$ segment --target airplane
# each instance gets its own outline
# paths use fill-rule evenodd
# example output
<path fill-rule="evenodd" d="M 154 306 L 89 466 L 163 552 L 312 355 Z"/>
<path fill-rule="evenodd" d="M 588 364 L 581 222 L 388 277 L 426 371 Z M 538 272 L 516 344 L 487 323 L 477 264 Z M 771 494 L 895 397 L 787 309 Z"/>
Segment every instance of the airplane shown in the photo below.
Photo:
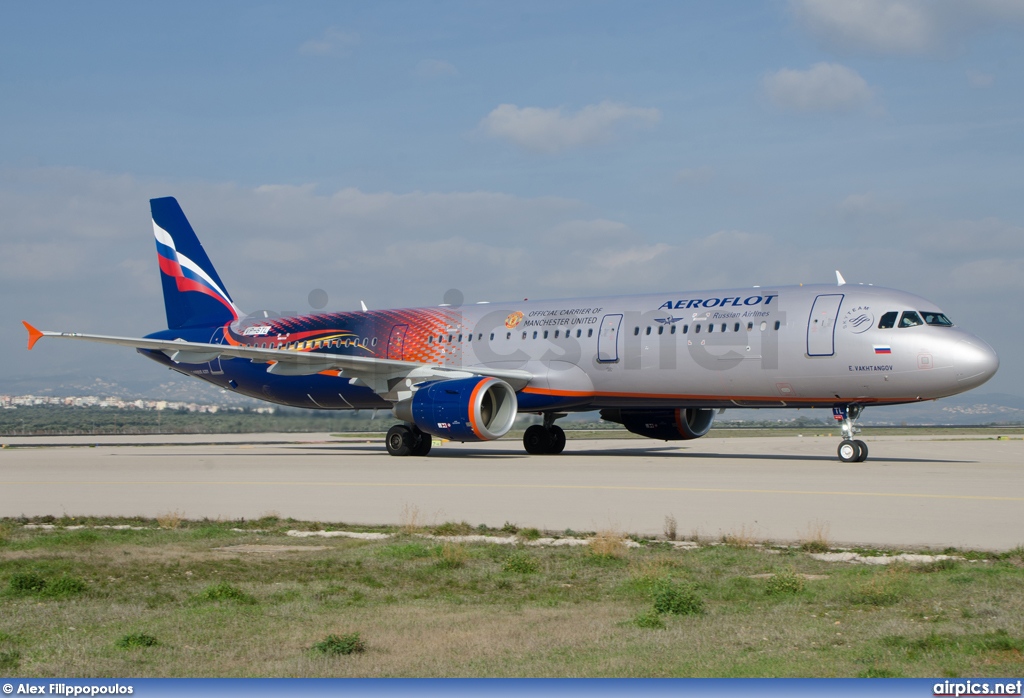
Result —
<path fill-rule="evenodd" d="M 707 435 L 717 413 L 729 408 L 830 408 L 843 433 L 837 452 L 843 462 L 864 462 L 869 451 L 855 424 L 865 407 L 936 400 L 981 386 L 996 373 L 1000 359 L 986 342 L 957 326 L 930 300 L 898 290 L 846 282 L 837 270 L 837 285 L 770 286 L 623 296 L 376 310 L 321 312 L 299 316 L 244 315 L 234 303 L 176 199 L 167 197 L 150 200 L 168 329 L 139 338 L 42 331 L 25 322 L 30 351 L 43 336 L 127 346 L 176 371 L 251 397 L 288 406 L 321 409 L 390 409 L 401 422 L 388 431 L 384 442 L 391 456 L 427 456 L 434 437 L 463 442 L 490 441 L 508 434 L 518 413 L 541 414 L 543 422 L 527 428 L 522 441 L 529 454 L 559 454 L 566 444 L 565 432 L 554 422 L 572 412 L 600 410 L 601 419 L 618 423 L 634 434 L 666 441 L 691 440 Z"/>

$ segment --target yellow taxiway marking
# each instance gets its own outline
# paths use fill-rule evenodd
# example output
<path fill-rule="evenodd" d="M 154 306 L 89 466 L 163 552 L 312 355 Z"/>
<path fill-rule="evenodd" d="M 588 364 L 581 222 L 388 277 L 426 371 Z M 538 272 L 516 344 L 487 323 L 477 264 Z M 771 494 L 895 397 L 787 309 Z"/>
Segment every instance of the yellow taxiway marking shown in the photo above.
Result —
<path fill-rule="evenodd" d="M 0 485 L 9 486 L 25 485 L 32 486 L 46 485 L 141 486 L 147 485 L 168 486 L 296 486 L 370 488 L 442 488 L 568 490 L 664 492 L 795 495 L 824 496 L 910 498 L 926 499 L 1024 502 L 1024 497 L 887 492 L 813 491 L 770 489 L 710 488 L 610 485 L 534 484 L 489 483 L 425 483 L 369 482 L 293 481 L 0 481 Z"/>

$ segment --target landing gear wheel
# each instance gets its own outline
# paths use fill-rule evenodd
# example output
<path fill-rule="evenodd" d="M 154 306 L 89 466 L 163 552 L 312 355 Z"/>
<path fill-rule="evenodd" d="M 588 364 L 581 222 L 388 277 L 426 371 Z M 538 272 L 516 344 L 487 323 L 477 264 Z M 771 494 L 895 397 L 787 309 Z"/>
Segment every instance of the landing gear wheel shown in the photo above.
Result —
<path fill-rule="evenodd" d="M 414 437 L 410 429 L 403 425 L 395 425 L 388 430 L 386 437 L 386 444 L 389 454 L 393 456 L 407 456 L 412 453 L 414 442 Z"/>
<path fill-rule="evenodd" d="M 863 462 L 867 459 L 868 455 L 868 447 L 866 443 L 862 440 L 855 440 L 854 443 L 858 448 L 858 455 L 854 462 Z"/>
<path fill-rule="evenodd" d="M 554 441 L 552 434 L 541 425 L 532 425 L 525 431 L 523 439 L 525 449 L 529 454 L 538 455 L 549 453 Z"/>
<path fill-rule="evenodd" d="M 411 450 L 411 455 L 418 456 L 427 456 L 431 450 L 432 442 L 432 435 L 420 432 L 412 435 L 417 437 L 416 443 Z"/>
<path fill-rule="evenodd" d="M 860 448 L 855 441 L 847 439 L 841 442 L 838 448 L 838 457 L 844 462 L 856 462 L 861 452 Z"/>
<path fill-rule="evenodd" d="M 552 425 L 550 428 L 549 433 L 551 437 L 551 445 L 548 451 L 549 454 L 559 454 L 563 451 L 566 444 L 566 436 L 564 430 L 558 426 Z"/>

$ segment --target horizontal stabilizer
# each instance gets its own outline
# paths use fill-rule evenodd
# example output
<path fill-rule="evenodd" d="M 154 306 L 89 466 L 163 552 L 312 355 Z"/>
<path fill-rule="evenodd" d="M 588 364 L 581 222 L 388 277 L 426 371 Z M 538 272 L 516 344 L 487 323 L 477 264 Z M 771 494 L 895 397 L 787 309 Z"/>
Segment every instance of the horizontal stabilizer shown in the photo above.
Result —
<path fill-rule="evenodd" d="M 26 321 L 22 322 L 28 332 L 28 350 L 32 350 L 37 341 L 44 336 L 44 333 L 34 327 Z"/>

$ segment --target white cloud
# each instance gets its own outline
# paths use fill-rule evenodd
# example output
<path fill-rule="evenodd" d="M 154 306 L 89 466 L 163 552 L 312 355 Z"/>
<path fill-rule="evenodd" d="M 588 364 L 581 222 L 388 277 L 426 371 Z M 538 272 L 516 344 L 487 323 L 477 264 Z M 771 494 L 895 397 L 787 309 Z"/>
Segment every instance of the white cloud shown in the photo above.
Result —
<path fill-rule="evenodd" d="M 855 71 L 840 64 L 828 63 L 818 63 L 807 70 L 782 69 L 765 77 L 763 81 L 764 88 L 770 99 L 780 108 L 796 111 L 827 111 L 836 112 L 857 110 L 872 103 L 873 93 L 866 81 Z"/>
<path fill-rule="evenodd" d="M 564 114 L 562 108 L 519 107 L 513 104 L 501 104 L 480 122 L 481 129 L 489 135 L 507 140 L 534 152 L 554 153 L 575 147 L 608 141 L 613 137 L 616 126 L 623 123 L 642 126 L 650 126 L 659 122 L 662 113 L 656 108 L 640 108 L 608 101 L 593 105 L 589 105 L 572 114 Z"/>
<path fill-rule="evenodd" d="M 343 31 L 335 27 L 330 27 L 318 38 L 310 39 L 303 43 L 298 49 L 301 54 L 322 56 L 346 53 L 359 43 L 359 35 Z"/>
<path fill-rule="evenodd" d="M 423 59 L 418 62 L 415 68 L 414 73 L 417 77 L 429 79 L 440 78 L 451 76 L 457 76 L 459 72 L 454 65 L 446 61 L 437 59 Z"/>
<path fill-rule="evenodd" d="M 969 33 L 1002 23 L 1024 20 L 1024 4 L 1018 0 L 790 0 L 789 6 L 792 13 L 809 32 L 828 47 L 874 53 L 920 54 L 947 47 Z"/>

